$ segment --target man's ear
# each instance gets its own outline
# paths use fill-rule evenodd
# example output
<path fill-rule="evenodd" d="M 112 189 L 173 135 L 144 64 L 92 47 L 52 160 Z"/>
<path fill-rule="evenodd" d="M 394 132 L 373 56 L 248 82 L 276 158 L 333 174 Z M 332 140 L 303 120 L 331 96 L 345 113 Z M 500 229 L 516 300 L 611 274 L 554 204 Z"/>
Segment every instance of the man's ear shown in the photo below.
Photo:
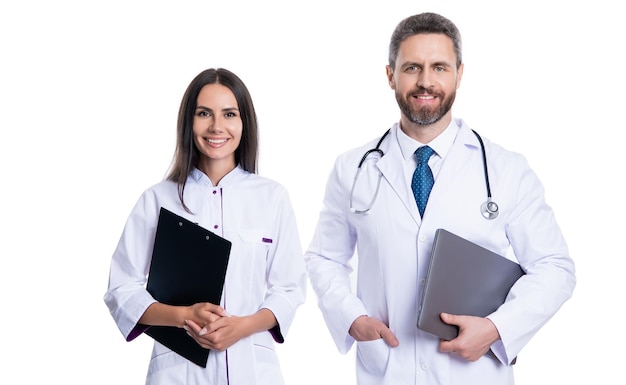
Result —
<path fill-rule="evenodd" d="M 464 63 L 461 63 L 457 70 L 457 76 L 456 89 L 460 89 L 459 88 L 461 84 L 462 74 L 463 76 Z"/>
<path fill-rule="evenodd" d="M 396 85 L 393 77 L 393 70 L 390 65 L 387 65 L 386 68 L 386 74 L 388 79 L 388 83 L 390 87 L 390 88 L 395 90 Z"/>

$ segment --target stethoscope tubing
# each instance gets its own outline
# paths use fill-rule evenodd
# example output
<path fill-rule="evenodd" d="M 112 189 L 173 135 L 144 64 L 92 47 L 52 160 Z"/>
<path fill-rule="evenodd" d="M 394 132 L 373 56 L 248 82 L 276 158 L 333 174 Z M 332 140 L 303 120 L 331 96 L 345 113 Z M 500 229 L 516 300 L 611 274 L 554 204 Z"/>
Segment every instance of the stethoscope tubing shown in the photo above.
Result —
<path fill-rule="evenodd" d="M 487 197 L 487 201 L 481 204 L 481 214 L 487 219 L 493 219 L 497 217 L 499 213 L 499 207 L 492 199 L 485 147 L 481 136 L 476 131 L 472 129 L 472 131 L 478 139 L 481 149 L 485 182 Z M 361 171 L 361 167 L 369 155 L 374 152 L 378 152 L 382 158 L 384 153 L 380 147 L 383 141 L 388 135 L 392 129 L 388 129 L 379 140 L 374 148 L 367 150 L 362 157 L 358 165 L 353 184 L 350 197 L 350 204 L 352 207 L 352 196 L 356 185 L 356 181 Z M 351 208 L 352 211 L 358 214 L 364 214 L 368 212 L 376 199 L 378 192 L 378 185 L 376 191 L 369 208 L 361 211 Z"/>

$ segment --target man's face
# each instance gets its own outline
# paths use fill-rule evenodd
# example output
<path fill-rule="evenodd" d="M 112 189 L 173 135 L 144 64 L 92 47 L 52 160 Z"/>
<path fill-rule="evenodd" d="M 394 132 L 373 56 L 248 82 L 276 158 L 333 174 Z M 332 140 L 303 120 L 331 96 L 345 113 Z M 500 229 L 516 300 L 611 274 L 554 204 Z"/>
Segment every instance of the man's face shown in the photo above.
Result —
<path fill-rule="evenodd" d="M 387 74 L 390 86 L 395 90 L 397 102 L 404 117 L 413 124 L 422 125 L 430 125 L 437 122 L 447 115 L 451 115 L 450 111 L 455 99 L 456 91 L 460 84 L 463 69 L 463 65 L 457 70 L 455 53 L 452 40 L 443 34 L 418 34 L 406 39 L 401 44 L 394 69 L 387 67 Z"/>

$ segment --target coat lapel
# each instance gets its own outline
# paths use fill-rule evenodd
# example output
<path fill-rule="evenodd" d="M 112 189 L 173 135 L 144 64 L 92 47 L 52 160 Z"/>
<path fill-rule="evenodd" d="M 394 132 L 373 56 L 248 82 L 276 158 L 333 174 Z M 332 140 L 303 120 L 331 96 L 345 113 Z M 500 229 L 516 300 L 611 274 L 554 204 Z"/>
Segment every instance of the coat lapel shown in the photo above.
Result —
<path fill-rule="evenodd" d="M 445 190 L 454 185 L 453 180 L 463 175 L 464 168 L 468 166 L 468 161 L 479 145 L 475 135 L 464 123 L 444 161 L 431 192 L 425 215 L 429 212 L 429 207 L 446 203 L 440 201 L 446 197 Z M 422 220 L 420 216 L 409 184 L 405 178 L 402 165 L 404 161 L 398 142 L 397 135 L 398 125 L 395 124 L 388 138 L 381 144 L 381 148 L 385 152 L 385 156 L 378 161 L 377 165 L 384 178 L 398 197 L 417 225 L 421 224 Z"/>
<path fill-rule="evenodd" d="M 445 199 L 450 199 L 450 188 L 458 188 L 459 178 L 464 178 L 469 174 L 467 167 L 473 167 L 472 163 L 475 152 L 479 150 L 479 142 L 471 130 L 467 126 L 463 125 L 459 131 L 451 148 L 443 162 L 442 167 L 436 179 L 426 208 L 426 213 L 431 208 L 446 204 Z"/>
<path fill-rule="evenodd" d="M 377 164 L 379 169 L 385 180 L 403 204 L 406 209 L 414 220 L 417 225 L 421 224 L 421 218 L 414 197 L 409 185 L 405 179 L 403 168 L 404 160 L 398 142 L 397 136 L 398 124 L 395 124 L 388 138 L 381 146 L 385 154 Z"/>

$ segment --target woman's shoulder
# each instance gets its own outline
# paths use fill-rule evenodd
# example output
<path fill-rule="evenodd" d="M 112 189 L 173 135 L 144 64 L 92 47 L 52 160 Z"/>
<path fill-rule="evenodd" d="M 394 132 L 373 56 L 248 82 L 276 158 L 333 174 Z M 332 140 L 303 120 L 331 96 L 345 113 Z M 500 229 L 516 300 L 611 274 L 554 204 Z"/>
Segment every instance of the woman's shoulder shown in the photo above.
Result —
<path fill-rule="evenodd" d="M 177 188 L 177 183 L 170 180 L 163 180 L 153 184 L 144 190 L 144 194 L 157 193 L 167 192 L 172 190 L 176 190 Z"/>
<path fill-rule="evenodd" d="M 258 188 L 276 190 L 282 190 L 286 191 L 286 187 L 280 182 L 273 178 L 253 173 L 249 173 L 242 179 L 242 183 L 248 184 L 254 188 Z"/>

